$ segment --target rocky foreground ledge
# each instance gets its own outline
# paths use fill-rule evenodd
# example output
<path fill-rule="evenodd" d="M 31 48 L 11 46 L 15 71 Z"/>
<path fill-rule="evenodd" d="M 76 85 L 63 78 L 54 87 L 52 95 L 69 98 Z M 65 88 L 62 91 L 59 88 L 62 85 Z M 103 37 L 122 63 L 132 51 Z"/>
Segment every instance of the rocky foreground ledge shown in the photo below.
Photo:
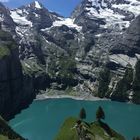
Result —
<path fill-rule="evenodd" d="M 77 124 L 78 119 L 71 117 L 65 120 L 58 134 L 55 139 L 56 140 L 63 140 L 61 139 L 68 140 L 78 140 L 79 138 L 79 137 L 84 139 L 82 140 L 125 140 L 125 138 L 123 136 L 112 129 L 106 124 L 102 122 L 100 122 L 100 123 L 96 121 L 91 123 L 88 123 L 84 121 L 81 122 L 80 127 L 81 131 L 79 134 L 77 130 L 79 126 Z"/>
<path fill-rule="evenodd" d="M 0 116 L 0 140 L 28 140 L 26 139 L 25 139 L 18 134 L 13 130 L 12 129 L 4 119 Z"/>

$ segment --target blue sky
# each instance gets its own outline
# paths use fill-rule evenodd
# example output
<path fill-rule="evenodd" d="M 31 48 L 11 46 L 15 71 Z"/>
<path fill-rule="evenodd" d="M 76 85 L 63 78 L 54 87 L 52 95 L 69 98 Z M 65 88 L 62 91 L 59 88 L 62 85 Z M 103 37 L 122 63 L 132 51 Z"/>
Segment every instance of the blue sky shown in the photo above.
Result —
<path fill-rule="evenodd" d="M 83 1 L 81 0 L 37 0 L 40 2 L 48 9 L 52 11 L 54 11 L 66 17 L 68 17 L 70 14 L 80 1 Z M 0 2 L 1 2 L 5 3 L 3 4 L 9 7 L 10 8 L 16 8 L 22 5 L 24 5 L 34 1 L 35 0 L 0 0 Z"/>

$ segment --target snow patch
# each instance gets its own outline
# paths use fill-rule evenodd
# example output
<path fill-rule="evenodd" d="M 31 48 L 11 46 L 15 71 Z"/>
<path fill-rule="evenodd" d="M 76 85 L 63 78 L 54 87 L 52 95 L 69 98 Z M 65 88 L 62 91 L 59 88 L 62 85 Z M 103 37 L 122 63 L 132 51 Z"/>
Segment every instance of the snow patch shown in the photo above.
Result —
<path fill-rule="evenodd" d="M 20 29 L 17 27 L 16 28 L 16 32 L 19 36 L 23 37 L 24 36 Z"/>
<path fill-rule="evenodd" d="M 35 8 L 40 9 L 42 9 L 42 7 L 37 0 L 36 2 L 35 0 Z"/>
<path fill-rule="evenodd" d="M 16 12 L 19 14 L 23 14 L 22 10 L 21 9 L 17 9 Z"/>
<path fill-rule="evenodd" d="M 133 91 L 130 91 L 128 99 L 129 98 L 131 101 L 133 98 Z"/>
<path fill-rule="evenodd" d="M 116 5 L 115 3 L 112 7 L 121 9 L 122 10 L 131 12 L 136 16 L 138 16 L 140 13 L 140 1 L 134 0 L 127 0 L 131 3 L 129 4 L 122 4 Z"/>
<path fill-rule="evenodd" d="M 107 7 L 107 5 L 104 0 L 102 0 L 102 3 L 101 3 L 103 7 Z"/>
<path fill-rule="evenodd" d="M 34 12 L 35 17 L 38 18 L 40 16 Z"/>
<path fill-rule="evenodd" d="M 45 37 L 43 37 L 46 42 L 47 43 L 51 45 L 51 41 L 50 43 Z M 46 47 L 45 46 L 45 48 L 46 48 Z"/>
<path fill-rule="evenodd" d="M 26 62 L 24 63 L 27 68 L 31 68 L 31 66 L 27 63 Z"/>
<path fill-rule="evenodd" d="M 95 37 L 100 37 L 104 34 L 96 34 Z"/>
<path fill-rule="evenodd" d="M 9 11 L 11 12 L 11 16 L 15 23 L 16 23 L 20 25 L 27 25 L 31 27 L 32 27 L 32 22 L 28 20 L 27 20 L 25 16 L 21 16 L 21 15 L 17 13 L 17 11 Z M 20 11 L 18 11 L 18 12 L 19 12 Z"/>
<path fill-rule="evenodd" d="M 140 58 L 140 54 L 135 54 L 135 55 L 139 60 Z"/>
<path fill-rule="evenodd" d="M 4 21 L 4 14 L 1 13 L 0 16 L 0 20 L 1 22 Z"/>
<path fill-rule="evenodd" d="M 79 32 L 82 28 L 83 27 L 76 25 L 78 24 L 74 24 L 74 19 L 68 18 L 58 21 L 53 22 L 53 26 L 60 26 L 65 25 L 71 28 L 74 28 L 78 30 Z"/>
<path fill-rule="evenodd" d="M 118 14 L 120 13 L 115 12 L 112 8 L 115 8 L 122 10 L 127 13 L 127 12 L 131 12 L 132 13 L 136 16 L 138 16 L 140 13 L 140 1 L 136 0 L 127 0 L 131 3 L 129 4 L 114 4 L 110 2 L 113 2 L 110 0 L 109 3 L 111 3 L 111 8 L 108 8 L 107 4 L 108 5 L 106 1 L 104 0 L 87 0 L 93 4 L 91 6 L 87 6 L 85 9 L 87 12 L 88 10 L 87 14 L 91 19 L 98 18 L 103 19 L 106 23 L 105 25 L 101 25 L 102 28 L 114 28 L 114 27 L 118 29 L 128 28 L 130 24 L 130 21 L 124 21 L 125 16 L 122 14 Z"/>
<path fill-rule="evenodd" d="M 25 38 L 23 37 L 27 35 L 28 36 L 29 35 L 29 31 L 30 27 L 24 26 L 16 26 L 16 30 L 15 30 L 18 35 L 22 38 Z"/>
<path fill-rule="evenodd" d="M 107 8 L 103 9 L 101 7 L 98 13 L 97 10 L 95 8 L 91 7 L 92 8 L 86 8 L 86 10 L 90 11 L 88 14 L 88 15 L 91 19 L 96 17 L 97 18 L 103 19 L 107 22 L 105 23 L 107 24 L 103 25 L 100 26 L 104 28 L 113 27 L 115 26 L 121 29 L 125 27 L 125 28 L 129 27 L 129 22 L 127 21 L 123 21 L 124 17 L 125 18 L 124 16 L 117 13 L 114 13 L 114 11 L 110 9 Z"/>

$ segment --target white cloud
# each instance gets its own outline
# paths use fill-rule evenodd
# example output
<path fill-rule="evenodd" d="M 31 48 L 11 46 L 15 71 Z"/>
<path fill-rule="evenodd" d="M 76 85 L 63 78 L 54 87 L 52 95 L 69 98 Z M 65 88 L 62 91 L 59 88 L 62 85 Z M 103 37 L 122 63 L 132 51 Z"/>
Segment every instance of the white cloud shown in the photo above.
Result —
<path fill-rule="evenodd" d="M 9 2 L 9 0 L 0 0 L 0 2 Z"/>

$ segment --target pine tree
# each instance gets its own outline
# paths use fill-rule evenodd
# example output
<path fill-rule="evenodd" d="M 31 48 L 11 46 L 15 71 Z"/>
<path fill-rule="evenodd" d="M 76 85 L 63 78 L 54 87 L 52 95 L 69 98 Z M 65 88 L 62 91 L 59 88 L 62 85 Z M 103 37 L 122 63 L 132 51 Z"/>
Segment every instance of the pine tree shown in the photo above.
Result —
<path fill-rule="evenodd" d="M 105 114 L 101 106 L 100 105 L 96 112 L 96 118 L 99 122 L 100 120 L 101 119 L 105 119 Z"/>
<path fill-rule="evenodd" d="M 86 112 L 84 108 L 83 107 L 80 111 L 79 116 L 80 119 L 86 119 Z"/>

